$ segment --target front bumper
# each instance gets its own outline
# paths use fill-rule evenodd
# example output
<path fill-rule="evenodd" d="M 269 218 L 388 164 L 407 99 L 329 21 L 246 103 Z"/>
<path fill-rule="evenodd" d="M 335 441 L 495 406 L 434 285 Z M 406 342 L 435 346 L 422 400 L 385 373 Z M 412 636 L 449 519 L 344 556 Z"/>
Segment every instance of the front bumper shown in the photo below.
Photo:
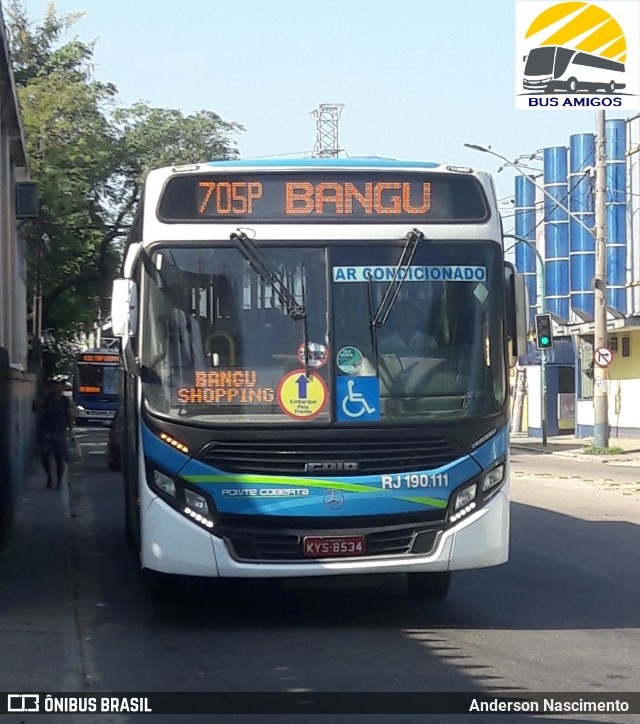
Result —
<path fill-rule="evenodd" d="M 75 413 L 75 417 L 80 420 L 93 421 L 111 421 L 114 417 L 117 411 L 113 410 L 80 410 L 76 408 Z"/>
<path fill-rule="evenodd" d="M 141 561 L 143 567 L 165 573 L 209 577 L 280 578 L 384 573 L 398 573 L 448 571 L 489 567 L 504 563 L 508 560 L 509 544 L 509 484 L 507 480 L 493 498 L 484 506 L 455 525 L 442 531 L 432 551 L 427 554 L 388 555 L 350 558 L 273 562 L 242 562 L 234 559 L 224 540 L 195 525 L 158 497 L 150 495 L 143 503 L 145 507 L 142 532 Z"/>

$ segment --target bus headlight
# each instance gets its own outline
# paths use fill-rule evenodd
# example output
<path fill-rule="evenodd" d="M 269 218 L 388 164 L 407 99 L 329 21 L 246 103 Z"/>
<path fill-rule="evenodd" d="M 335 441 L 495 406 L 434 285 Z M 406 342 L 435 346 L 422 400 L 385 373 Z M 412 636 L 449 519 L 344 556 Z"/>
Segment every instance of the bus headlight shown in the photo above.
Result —
<path fill-rule="evenodd" d="M 478 490 L 478 485 L 474 483 L 463 488 L 456 493 L 453 501 L 452 512 L 449 518 L 449 522 L 453 523 L 459 520 L 471 512 L 477 507 L 476 498 Z"/>
<path fill-rule="evenodd" d="M 160 490 L 174 498 L 176 498 L 176 485 L 174 480 L 170 477 L 158 470 L 154 470 L 153 475 L 154 483 Z"/>
<path fill-rule="evenodd" d="M 174 477 L 155 468 L 148 463 L 148 479 L 154 489 L 166 503 L 170 505 L 183 515 L 207 530 L 211 532 L 215 525 L 215 510 L 208 500 L 206 495 L 189 487 L 178 477 Z"/>
<path fill-rule="evenodd" d="M 185 499 L 185 504 L 182 510 L 183 514 L 188 516 L 195 521 L 210 531 L 215 526 L 211 518 L 207 501 L 205 497 L 194 491 L 189 489 L 184 489 Z"/>
<path fill-rule="evenodd" d="M 185 502 L 188 507 L 193 508 L 197 512 L 199 512 L 205 515 L 209 515 L 209 509 L 207 501 L 203 496 L 189 489 L 185 489 L 184 493 L 185 495 Z"/>
<path fill-rule="evenodd" d="M 482 491 L 485 492 L 491 490 L 500 484 L 504 478 L 504 465 L 499 465 L 484 475 L 482 485 Z"/>
<path fill-rule="evenodd" d="M 471 503 L 475 499 L 477 491 L 477 484 L 468 486 L 457 493 L 454 502 L 454 511 L 457 511 Z"/>

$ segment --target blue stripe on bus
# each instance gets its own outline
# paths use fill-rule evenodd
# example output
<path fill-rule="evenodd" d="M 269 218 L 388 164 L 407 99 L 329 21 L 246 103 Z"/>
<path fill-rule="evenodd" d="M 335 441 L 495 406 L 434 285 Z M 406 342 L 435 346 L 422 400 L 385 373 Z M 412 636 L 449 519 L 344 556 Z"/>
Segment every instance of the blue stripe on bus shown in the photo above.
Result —
<path fill-rule="evenodd" d="M 142 440 L 144 456 L 168 473 L 177 475 L 180 471 L 190 459 L 190 456 L 180 452 L 165 442 L 161 440 L 142 422 Z"/>
<path fill-rule="evenodd" d="M 478 463 L 472 456 L 464 456 L 449 464 L 437 468 L 406 474 L 390 473 L 386 475 L 331 477 L 309 475 L 305 485 L 305 476 L 269 475 L 233 475 L 193 459 L 180 471 L 180 475 L 213 497 L 220 512 L 228 513 L 273 514 L 284 515 L 345 516 L 405 513 L 429 510 L 444 510 L 452 491 L 482 472 Z M 448 487 L 407 487 L 406 480 L 412 476 L 436 481 L 448 478 Z M 338 490 L 345 503 L 338 509 L 333 509 L 325 503 L 325 495 L 332 490 Z M 400 488 L 382 488 L 383 476 L 401 483 Z M 257 492 L 249 496 L 250 489 Z"/>
<path fill-rule="evenodd" d="M 508 431 L 506 426 L 470 455 L 464 456 L 442 467 L 421 472 L 428 475 L 448 475 L 448 487 L 407 488 L 404 484 L 405 474 L 389 473 L 395 481 L 398 476 L 404 483 L 400 489 L 381 489 L 381 475 L 337 477 L 307 476 L 316 483 L 305 486 L 304 476 L 288 476 L 234 475 L 180 453 L 155 435 L 142 423 L 144 455 L 151 461 L 170 474 L 179 475 L 212 496 L 219 512 L 240 514 L 330 517 L 395 514 L 441 509 L 454 491 L 484 470 L 491 469 L 497 460 L 505 456 L 508 449 Z M 248 488 L 267 491 L 276 487 L 287 488 L 306 488 L 308 492 L 303 496 L 272 496 L 267 492 L 254 497 L 245 497 L 241 491 Z M 326 493 L 334 488 L 340 490 L 345 502 L 339 510 L 329 509 L 324 500 Z M 238 490 L 238 496 L 222 495 L 223 490 Z M 345 488 L 362 486 L 362 492 L 340 488 L 345 483 Z M 283 482 L 266 482 L 267 478 L 280 478 Z M 429 504 L 427 499 L 434 499 L 434 505 Z M 421 475 L 420 471 L 408 475 Z M 224 482 L 215 478 L 227 478 Z M 318 485 L 319 480 L 327 485 Z M 212 482 L 205 481 L 208 476 Z"/>
<path fill-rule="evenodd" d="M 481 466 L 483 470 L 488 470 L 500 459 L 505 457 L 507 453 L 509 445 L 509 440 L 508 427 L 505 426 L 494 435 L 490 440 L 478 447 L 478 449 L 472 452 L 472 456 Z"/>
<path fill-rule="evenodd" d="M 338 159 L 301 158 L 285 159 L 280 158 L 264 159 L 250 159 L 219 161 L 212 161 L 205 164 L 215 167 L 229 167 L 233 168 L 254 167 L 289 167 L 293 166 L 306 167 L 330 167 L 355 168 L 359 167 L 376 168 L 437 168 L 442 164 L 431 162 L 401 161 L 394 159 L 378 157 L 353 157 Z"/>

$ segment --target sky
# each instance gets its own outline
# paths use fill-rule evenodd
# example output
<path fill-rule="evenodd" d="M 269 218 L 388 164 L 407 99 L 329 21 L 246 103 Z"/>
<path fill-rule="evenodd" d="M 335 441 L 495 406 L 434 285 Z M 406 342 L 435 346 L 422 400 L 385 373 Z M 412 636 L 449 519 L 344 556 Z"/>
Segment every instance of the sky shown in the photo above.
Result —
<path fill-rule="evenodd" d="M 233 0 L 56 0 L 57 12 L 84 11 L 84 17 L 73 26 L 66 38 L 95 39 L 95 78 L 116 84 L 123 107 L 143 99 L 153 106 L 180 109 L 185 115 L 205 108 L 246 128 L 236 139 L 241 158 L 287 155 L 308 155 L 314 147 L 316 131 L 313 110 L 323 103 L 344 104 L 339 125 L 339 141 L 347 156 L 377 156 L 472 166 L 494 172 L 503 164 L 499 159 L 464 147 L 464 142 L 487 146 L 510 160 L 548 146 L 568 145 L 570 135 L 595 131 L 595 110 L 515 110 L 515 0 L 510 0 Z M 508 168 L 495 176 L 499 197 L 513 197 L 514 172 Z M 21 0 L 32 22 L 43 19 L 46 0 Z M 607 118 L 625 118 L 636 114 L 632 111 L 607 111 Z"/>

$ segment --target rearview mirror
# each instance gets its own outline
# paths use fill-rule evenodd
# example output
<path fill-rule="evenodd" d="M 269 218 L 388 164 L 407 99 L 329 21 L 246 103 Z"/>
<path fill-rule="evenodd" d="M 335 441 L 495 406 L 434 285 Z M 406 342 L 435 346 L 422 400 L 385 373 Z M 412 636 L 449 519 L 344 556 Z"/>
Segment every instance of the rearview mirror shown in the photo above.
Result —
<path fill-rule="evenodd" d="M 135 335 L 137 328 L 137 313 L 138 309 L 137 286 L 134 281 L 127 279 L 115 279 L 112 287 L 111 314 L 112 328 L 114 336 L 121 337 Z"/>
<path fill-rule="evenodd" d="M 505 299 L 507 316 L 506 321 L 506 329 L 509 340 L 509 367 L 515 366 L 518 357 L 527 355 L 527 341 L 529 329 L 529 297 L 524 275 L 516 272 L 511 263 L 505 261 Z"/>

